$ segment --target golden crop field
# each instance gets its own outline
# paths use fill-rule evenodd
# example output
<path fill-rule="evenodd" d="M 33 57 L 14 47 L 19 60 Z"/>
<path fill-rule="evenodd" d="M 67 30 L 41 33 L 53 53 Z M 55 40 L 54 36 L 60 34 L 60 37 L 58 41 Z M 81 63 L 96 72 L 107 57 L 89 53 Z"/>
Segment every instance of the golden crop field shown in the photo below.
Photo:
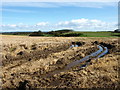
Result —
<path fill-rule="evenodd" d="M 118 38 L 106 37 L 75 37 L 39 37 L 19 36 L 5 35 L 1 35 L 1 48 L 2 46 L 1 53 L 2 58 L 1 61 L 1 71 L 2 69 L 1 78 L 2 88 L 8 89 L 11 88 L 22 89 L 29 88 L 82 88 L 117 88 L 119 79 L 118 76 L 118 70 L 120 66 L 118 66 L 118 62 L 120 53 L 120 47 L 118 43 Z M 80 63 L 77 64 L 79 65 L 76 65 L 67 70 L 64 70 L 67 65 L 77 60 L 79 60 L 92 53 L 98 50 L 97 46 L 94 42 L 96 41 L 98 44 L 103 43 L 108 47 L 109 53 L 104 56 L 97 59 L 93 59 L 88 66 L 80 70 L 80 66 L 84 64 L 86 62 Z M 72 42 L 80 42 L 82 46 L 70 48 Z"/>

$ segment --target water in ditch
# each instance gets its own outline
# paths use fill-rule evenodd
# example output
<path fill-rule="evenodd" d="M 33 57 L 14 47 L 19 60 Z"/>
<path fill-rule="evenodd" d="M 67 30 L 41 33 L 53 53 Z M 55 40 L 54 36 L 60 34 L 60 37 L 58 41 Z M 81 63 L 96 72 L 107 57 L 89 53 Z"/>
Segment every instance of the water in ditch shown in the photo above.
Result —
<path fill-rule="evenodd" d="M 104 47 L 98 45 L 99 50 L 98 50 L 95 52 L 79 60 L 77 60 L 69 64 L 64 68 L 50 72 L 46 73 L 48 74 L 42 75 L 40 76 L 43 77 L 47 77 L 47 78 L 52 76 L 56 74 L 58 74 L 62 72 L 66 72 L 72 67 L 77 65 L 81 63 L 89 60 L 90 59 L 96 59 L 100 58 L 100 57 L 105 55 L 108 51 L 107 47 L 102 48 Z M 88 63 L 87 62 L 86 65 L 83 66 L 86 67 Z"/>

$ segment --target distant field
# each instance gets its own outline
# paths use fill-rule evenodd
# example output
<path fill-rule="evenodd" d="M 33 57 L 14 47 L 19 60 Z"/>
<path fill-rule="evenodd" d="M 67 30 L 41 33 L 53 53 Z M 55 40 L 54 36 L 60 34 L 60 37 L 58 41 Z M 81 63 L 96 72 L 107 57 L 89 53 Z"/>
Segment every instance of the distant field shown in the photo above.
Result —
<path fill-rule="evenodd" d="M 44 32 L 42 32 L 42 34 L 37 32 L 37 35 L 34 36 L 50 37 L 120 37 L 120 33 L 106 32 L 77 32 L 73 31 L 71 32 L 67 32 L 60 34 L 62 33 L 56 32 L 51 34 Z M 28 36 L 32 33 L 34 32 L 11 32 L 9 33 L 1 33 L 4 35 L 17 35 L 24 36 Z"/>
<path fill-rule="evenodd" d="M 79 32 L 83 34 L 83 36 L 88 37 L 120 37 L 120 33 L 116 33 L 108 32 Z"/>

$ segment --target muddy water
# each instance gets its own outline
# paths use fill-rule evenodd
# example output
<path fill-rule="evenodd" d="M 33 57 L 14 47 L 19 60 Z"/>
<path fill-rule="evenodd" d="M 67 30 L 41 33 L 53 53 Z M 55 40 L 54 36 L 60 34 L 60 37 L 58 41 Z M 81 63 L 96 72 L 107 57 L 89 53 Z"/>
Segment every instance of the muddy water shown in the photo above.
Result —
<path fill-rule="evenodd" d="M 52 72 L 50 72 L 44 75 L 41 75 L 41 77 L 44 77 L 44 78 L 47 77 L 47 78 L 52 76 L 56 74 L 58 74 L 62 72 L 67 72 L 71 67 L 78 65 L 80 63 L 84 62 L 85 61 L 89 60 L 89 59 L 96 59 L 104 55 L 108 52 L 108 50 L 107 47 L 105 47 L 104 48 L 98 45 L 99 50 L 96 51 L 97 51 L 79 60 L 77 60 L 69 64 L 66 67 L 58 70 L 56 70 Z M 104 50 L 105 49 L 105 50 Z M 103 50 L 104 50 L 104 51 Z"/>
<path fill-rule="evenodd" d="M 104 50 L 103 49 L 101 46 L 98 46 L 99 50 L 95 52 L 90 55 L 87 56 L 81 59 L 71 63 L 67 65 L 65 69 L 66 69 L 66 70 L 71 68 L 72 67 L 77 65 L 78 64 L 88 60 L 91 58 L 95 57 Z"/>
<path fill-rule="evenodd" d="M 96 59 L 101 57 L 108 53 L 108 48 L 106 47 L 104 47 L 105 51 L 104 49 L 104 52 L 103 52 L 99 55 L 96 57 Z"/>

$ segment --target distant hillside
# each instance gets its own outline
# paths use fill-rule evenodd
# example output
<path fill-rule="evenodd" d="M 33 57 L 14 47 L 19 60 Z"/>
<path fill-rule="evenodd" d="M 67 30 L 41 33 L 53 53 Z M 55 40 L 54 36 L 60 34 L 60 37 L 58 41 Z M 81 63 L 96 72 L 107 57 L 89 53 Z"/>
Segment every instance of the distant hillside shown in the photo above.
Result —
<path fill-rule="evenodd" d="M 34 32 L 29 35 L 30 36 L 63 36 L 63 33 L 75 32 L 72 30 L 67 29 L 63 29 L 61 30 L 50 31 L 48 32 L 43 32 L 39 30 L 38 32 Z"/>
<path fill-rule="evenodd" d="M 1 34 L 6 35 L 18 35 L 22 36 L 20 35 L 29 36 L 36 36 L 39 37 L 37 36 L 46 37 L 120 37 L 120 29 L 117 29 L 113 31 L 104 31 L 100 32 L 102 31 L 94 32 L 89 32 L 91 31 L 87 32 L 84 32 L 76 31 L 68 29 L 61 29 L 63 30 L 58 30 L 46 32 L 42 32 L 41 30 L 33 32 L 5 32 Z"/>

